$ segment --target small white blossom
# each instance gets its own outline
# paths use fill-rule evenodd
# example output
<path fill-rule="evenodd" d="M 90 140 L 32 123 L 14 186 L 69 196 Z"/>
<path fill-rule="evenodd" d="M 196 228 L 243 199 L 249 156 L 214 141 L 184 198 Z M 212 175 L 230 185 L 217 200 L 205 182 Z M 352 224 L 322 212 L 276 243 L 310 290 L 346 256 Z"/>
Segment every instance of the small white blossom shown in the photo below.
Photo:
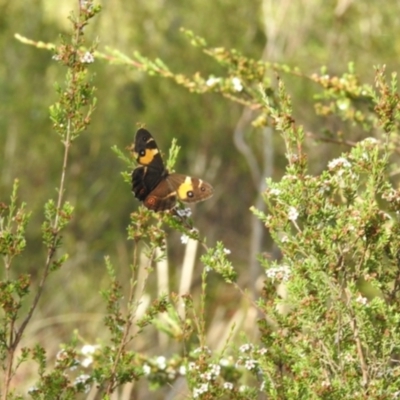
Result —
<path fill-rule="evenodd" d="M 193 362 L 189 362 L 188 364 L 188 368 L 190 372 L 191 371 L 195 369 L 198 369 L 197 365 Z"/>
<path fill-rule="evenodd" d="M 356 301 L 361 304 L 364 305 L 366 305 L 368 302 L 368 300 L 365 296 L 364 298 L 361 294 L 357 297 Z"/>
<path fill-rule="evenodd" d="M 82 10 L 92 11 L 93 9 L 93 4 L 89 1 L 82 0 L 80 1 Z"/>
<path fill-rule="evenodd" d="M 329 162 L 328 164 L 328 168 L 331 170 L 336 168 L 337 167 L 351 168 L 351 165 L 349 161 L 343 157 L 340 157 Z"/>
<path fill-rule="evenodd" d="M 244 365 L 246 369 L 250 371 L 254 369 L 256 366 L 257 365 L 257 361 L 252 359 L 247 359 L 249 360 L 246 360 Z"/>
<path fill-rule="evenodd" d="M 91 356 L 87 356 L 89 357 L 84 358 L 81 363 L 81 364 L 84 368 L 88 368 L 93 362 L 93 357 Z"/>
<path fill-rule="evenodd" d="M 89 64 L 94 62 L 94 55 L 89 52 L 85 52 L 85 53 L 80 59 L 81 63 Z"/>
<path fill-rule="evenodd" d="M 267 277 L 273 280 L 286 281 L 288 281 L 290 277 L 291 273 L 289 266 L 285 265 L 269 268 L 266 272 Z"/>
<path fill-rule="evenodd" d="M 211 87 L 217 84 L 221 81 L 221 78 L 217 78 L 213 76 L 210 76 L 206 82 L 206 85 L 210 87 Z"/>
<path fill-rule="evenodd" d="M 258 350 L 258 353 L 261 355 L 265 355 L 268 351 L 266 348 L 262 348 Z"/>
<path fill-rule="evenodd" d="M 223 251 L 226 255 L 232 254 L 230 253 L 232 252 L 228 249 L 224 248 Z"/>
<path fill-rule="evenodd" d="M 244 353 L 252 351 L 254 348 L 253 344 L 249 343 L 247 343 L 240 346 L 239 351 L 242 353 Z"/>
<path fill-rule="evenodd" d="M 87 383 L 87 382 L 90 378 L 90 376 L 85 374 L 82 374 L 75 379 L 74 384 L 75 386 L 80 385 L 84 385 L 84 389 L 85 393 L 88 393 L 90 389 L 90 384 Z"/>
<path fill-rule="evenodd" d="M 361 142 L 364 143 L 368 144 L 372 144 L 376 145 L 380 143 L 379 142 L 376 138 L 372 137 L 369 137 L 365 139 Z"/>
<path fill-rule="evenodd" d="M 186 375 L 187 369 L 185 365 L 181 365 L 179 368 L 179 371 L 180 375 Z"/>
<path fill-rule="evenodd" d="M 98 345 L 94 345 L 86 344 L 81 348 L 81 352 L 83 355 L 87 355 L 94 354 L 97 349 L 101 347 Z"/>
<path fill-rule="evenodd" d="M 58 351 L 56 355 L 56 359 L 59 360 L 64 360 L 68 357 L 68 353 L 63 349 L 59 351 Z"/>
<path fill-rule="evenodd" d="M 232 84 L 235 91 L 240 92 L 243 90 L 243 86 L 239 78 L 238 77 L 234 77 L 233 79 L 232 77 Z"/>
<path fill-rule="evenodd" d="M 32 388 L 31 386 L 28 390 L 28 394 L 32 394 L 36 392 L 37 390 L 38 392 L 38 388 L 34 386 Z"/>
<path fill-rule="evenodd" d="M 184 233 L 181 237 L 181 243 L 183 244 L 187 244 L 189 240 L 189 237 L 185 234 Z"/>
<path fill-rule="evenodd" d="M 164 356 L 161 356 L 157 357 L 156 361 L 157 365 L 160 369 L 165 369 L 167 365 L 166 364 L 166 358 Z"/>
<path fill-rule="evenodd" d="M 248 387 L 245 385 L 241 385 L 239 388 L 239 392 L 243 393 L 243 392 L 247 391 Z"/>
<path fill-rule="evenodd" d="M 281 190 L 276 188 L 274 188 L 270 190 L 270 194 L 273 195 L 278 196 L 281 192 Z"/>
<path fill-rule="evenodd" d="M 223 385 L 224 388 L 229 390 L 233 390 L 234 386 L 233 383 L 229 382 L 225 382 Z"/>
<path fill-rule="evenodd" d="M 151 368 L 148 364 L 144 364 L 142 368 L 143 370 L 144 375 L 149 375 L 151 372 Z"/>
<path fill-rule="evenodd" d="M 338 108 L 343 111 L 348 109 L 349 107 L 349 103 L 350 103 L 347 99 L 343 101 L 337 101 Z"/>
<path fill-rule="evenodd" d="M 100 346 L 99 345 L 95 345 L 85 344 L 81 349 L 82 356 L 83 355 L 87 356 L 82 360 L 81 365 L 85 368 L 89 367 L 93 362 L 93 356 L 92 356 L 99 347 L 100 349 Z"/>
<path fill-rule="evenodd" d="M 211 350 L 206 346 L 202 346 L 200 347 L 199 347 L 194 350 L 194 354 L 195 354 L 199 353 L 204 352 L 210 355 L 211 354 Z"/>
<path fill-rule="evenodd" d="M 83 374 L 79 376 L 75 379 L 75 384 L 83 383 L 87 383 L 85 382 L 90 379 L 90 376 L 86 374 Z"/>
<path fill-rule="evenodd" d="M 200 377 L 204 380 L 211 381 L 216 379 L 220 374 L 221 369 L 220 365 L 216 364 L 210 364 L 209 369 L 208 371 L 200 375 Z"/>
<path fill-rule="evenodd" d="M 288 219 L 292 221 L 296 221 L 298 217 L 299 214 L 296 208 L 294 207 L 290 207 L 289 210 L 288 215 Z"/>
<path fill-rule="evenodd" d="M 354 359 L 352 355 L 348 353 L 344 355 L 344 359 L 345 361 L 351 363 L 349 362 L 353 362 Z"/>
<path fill-rule="evenodd" d="M 168 371 L 168 372 L 167 376 L 169 380 L 174 380 L 176 377 L 177 373 L 174 369 L 170 368 Z"/>
<path fill-rule="evenodd" d="M 221 366 L 225 366 L 225 367 L 230 365 L 230 364 L 229 360 L 228 360 L 224 358 L 222 358 L 219 362 L 219 363 Z"/>
<path fill-rule="evenodd" d="M 197 398 L 204 393 L 208 391 L 209 385 L 208 383 L 204 383 L 199 387 L 194 389 L 193 392 L 193 397 L 196 398 Z"/>
<path fill-rule="evenodd" d="M 211 364 L 210 367 L 211 367 L 210 369 L 211 373 L 217 376 L 220 374 L 221 369 L 220 365 L 216 364 Z"/>
<path fill-rule="evenodd" d="M 60 61 L 61 59 L 60 55 L 56 54 L 55 53 L 52 57 L 52 59 L 56 61 Z"/>
<path fill-rule="evenodd" d="M 185 209 L 180 208 L 176 208 L 175 210 L 178 215 L 178 216 L 183 217 L 190 217 L 192 213 L 192 212 L 191 208 L 187 207 L 189 208 L 183 208 Z"/>
<path fill-rule="evenodd" d="M 321 382 L 321 386 L 327 388 L 331 386 L 331 384 L 329 380 L 325 380 Z"/>

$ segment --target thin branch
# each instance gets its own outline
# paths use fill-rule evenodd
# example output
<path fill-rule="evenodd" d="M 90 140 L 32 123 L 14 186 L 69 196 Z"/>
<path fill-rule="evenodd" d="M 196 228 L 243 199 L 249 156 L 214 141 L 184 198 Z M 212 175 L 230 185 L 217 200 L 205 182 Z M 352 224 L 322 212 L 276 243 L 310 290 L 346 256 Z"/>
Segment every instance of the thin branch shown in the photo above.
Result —
<path fill-rule="evenodd" d="M 314 140 L 322 142 L 333 143 L 350 147 L 353 147 L 357 145 L 357 142 L 344 140 L 331 138 L 322 136 L 319 136 L 310 132 L 307 132 L 306 135 L 307 138 L 310 138 Z"/>
<path fill-rule="evenodd" d="M 351 305 L 351 294 L 347 287 L 344 291 L 347 301 L 347 306 L 349 311 L 350 317 L 350 326 L 352 330 L 355 343 L 356 343 L 357 353 L 359 360 L 363 378 L 362 381 L 363 386 L 366 387 L 369 381 L 368 368 L 365 357 L 364 352 L 359 333 L 359 330 L 356 317 L 353 309 Z"/>

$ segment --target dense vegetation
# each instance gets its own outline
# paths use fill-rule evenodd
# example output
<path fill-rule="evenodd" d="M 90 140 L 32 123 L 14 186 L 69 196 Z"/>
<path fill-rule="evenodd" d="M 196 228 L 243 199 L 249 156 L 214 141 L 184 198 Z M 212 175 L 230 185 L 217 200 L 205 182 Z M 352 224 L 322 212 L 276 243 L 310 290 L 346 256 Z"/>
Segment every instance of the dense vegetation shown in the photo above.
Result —
<path fill-rule="evenodd" d="M 3 259 L 0 287 L 1 323 L 0 330 L 1 398 L 143 398 L 153 389 L 152 398 L 291 398 L 396 398 L 399 394 L 400 301 L 398 156 L 399 104 L 397 85 L 397 2 L 391 0 L 384 5 L 346 2 L 296 1 L 205 2 L 197 0 L 189 3 L 136 1 L 107 3 L 102 11 L 90 1 L 59 5 L 54 2 L 0 2 L 0 45 L 4 59 L 0 69 L 0 152 L 0 249 Z M 130 193 L 129 172 L 136 166 L 128 151 L 138 124 L 143 122 L 154 135 L 170 167 L 212 182 L 216 192 L 212 199 L 193 207 L 193 215 L 180 218 L 143 209 Z"/>

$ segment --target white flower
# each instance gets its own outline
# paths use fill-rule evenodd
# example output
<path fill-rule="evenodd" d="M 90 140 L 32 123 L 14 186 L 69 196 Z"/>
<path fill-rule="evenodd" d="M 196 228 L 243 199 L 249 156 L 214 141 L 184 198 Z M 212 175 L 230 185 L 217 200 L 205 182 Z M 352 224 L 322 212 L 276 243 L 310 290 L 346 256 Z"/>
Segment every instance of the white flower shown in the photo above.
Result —
<path fill-rule="evenodd" d="M 167 365 L 166 364 L 166 358 L 163 356 L 159 356 L 158 358 L 157 356 L 156 362 L 159 368 L 161 369 L 165 369 Z"/>
<path fill-rule="evenodd" d="M 364 139 L 362 143 L 371 144 L 375 145 L 379 144 L 379 142 L 376 138 L 372 137 L 367 137 L 369 138 Z"/>
<path fill-rule="evenodd" d="M 93 362 L 93 357 L 91 356 L 90 356 L 86 357 L 86 358 L 82 360 L 81 365 L 85 368 L 89 367 Z"/>
<path fill-rule="evenodd" d="M 212 270 L 212 268 L 208 265 L 206 265 L 205 268 L 204 268 L 207 273 L 211 272 Z"/>
<path fill-rule="evenodd" d="M 270 194 L 273 195 L 278 196 L 281 192 L 281 190 L 276 188 L 274 188 L 270 190 Z"/>
<path fill-rule="evenodd" d="M 56 355 L 56 359 L 59 360 L 64 360 L 68 357 L 68 353 L 63 349 L 59 351 L 58 351 Z"/>
<path fill-rule="evenodd" d="M 285 265 L 269 268 L 266 272 L 267 277 L 273 280 L 278 279 L 276 280 L 284 281 L 288 281 L 290 277 L 291 273 L 289 266 Z"/>
<path fill-rule="evenodd" d="M 185 365 L 181 365 L 179 368 L 179 371 L 180 375 L 186 375 L 187 370 Z"/>
<path fill-rule="evenodd" d="M 75 386 L 80 385 L 84 385 L 84 389 L 85 393 L 88 393 L 90 389 L 90 384 L 87 383 L 87 382 L 90 378 L 90 376 L 85 374 L 82 374 L 75 379 L 74 384 Z"/>
<path fill-rule="evenodd" d="M 208 371 L 200 375 L 203 380 L 206 380 L 211 381 L 216 379 L 220 374 L 221 369 L 220 365 L 216 364 L 210 364 L 209 369 Z"/>
<path fill-rule="evenodd" d="M 232 254 L 230 253 L 232 252 L 228 249 L 224 248 L 223 251 L 226 255 Z"/>
<path fill-rule="evenodd" d="M 217 78 L 213 76 L 210 76 L 206 82 L 206 85 L 210 87 L 211 87 L 219 83 L 222 80 L 219 78 Z"/>
<path fill-rule="evenodd" d="M 85 52 L 85 53 L 80 59 L 81 63 L 89 64 L 94 62 L 94 56 L 89 52 Z"/>
<path fill-rule="evenodd" d="M 183 217 L 190 217 L 192 213 L 192 212 L 191 208 L 187 207 L 189 208 L 183 208 L 185 209 L 180 208 L 176 208 L 175 210 L 178 215 L 178 216 Z"/>
<path fill-rule="evenodd" d="M 193 392 L 193 397 L 196 398 L 197 398 L 202 394 L 208 391 L 209 384 L 208 383 L 204 383 L 199 387 L 194 389 Z"/>
<path fill-rule="evenodd" d="M 86 374 L 83 374 L 79 376 L 75 379 L 75 384 L 84 383 L 86 383 L 87 380 L 90 379 L 90 376 Z"/>
<path fill-rule="evenodd" d="M 94 354 L 97 349 L 101 347 L 99 345 L 95 345 L 85 344 L 81 349 L 81 354 L 86 355 Z"/>
<path fill-rule="evenodd" d="M 221 369 L 220 365 L 216 364 L 210 364 L 210 372 L 214 375 L 218 376 L 220 373 Z"/>
<path fill-rule="evenodd" d="M 298 217 L 299 214 L 296 208 L 294 207 L 290 207 L 289 210 L 288 215 L 288 219 L 292 221 L 296 221 Z"/>
<path fill-rule="evenodd" d="M 264 355 L 266 354 L 268 350 L 266 348 L 262 348 L 258 350 L 258 352 L 260 355 Z"/>
<path fill-rule="evenodd" d="M 184 233 L 181 237 L 181 243 L 183 244 L 187 244 L 189 240 L 189 236 L 188 236 L 185 234 Z"/>
<path fill-rule="evenodd" d="M 363 305 L 366 305 L 368 303 L 368 299 L 365 297 L 364 297 L 360 294 L 359 294 L 356 300 L 359 303 Z"/>
<path fill-rule="evenodd" d="M 226 366 L 230 365 L 230 364 L 229 360 L 228 360 L 224 358 L 222 358 L 219 362 L 220 365 L 222 366 Z"/>
<path fill-rule="evenodd" d="M 243 353 L 248 352 L 252 350 L 253 350 L 254 347 L 253 344 L 249 343 L 247 343 L 240 346 L 239 351 Z"/>
<path fill-rule="evenodd" d="M 225 382 L 223 386 L 224 388 L 229 390 L 233 390 L 234 386 L 233 383 L 229 382 Z"/>
<path fill-rule="evenodd" d="M 232 77 L 232 84 L 235 91 L 239 92 L 243 90 L 243 87 L 241 82 L 239 78 L 238 77 L 234 77 L 233 79 Z"/>
<path fill-rule="evenodd" d="M 249 359 L 245 361 L 245 365 L 244 365 L 246 369 L 250 371 L 251 370 L 255 368 L 257 364 L 257 361 L 252 359 Z"/>
<path fill-rule="evenodd" d="M 331 170 L 336 168 L 337 167 L 351 168 L 351 165 L 349 161 L 343 157 L 340 157 L 329 162 L 328 164 L 328 168 Z"/>
<path fill-rule="evenodd" d="M 349 107 L 350 101 L 346 99 L 346 100 L 337 101 L 338 108 L 343 111 L 348 109 Z"/>
<path fill-rule="evenodd" d="M 191 371 L 195 369 L 197 369 L 197 367 L 195 363 L 193 362 L 189 362 L 188 367 L 189 371 Z"/>
<path fill-rule="evenodd" d="M 195 355 L 196 354 L 199 353 L 204 352 L 208 354 L 211 354 L 211 350 L 206 346 L 202 346 L 197 348 L 193 351 Z"/>
<path fill-rule="evenodd" d="M 151 372 L 151 368 L 148 364 L 144 364 L 142 368 L 143 370 L 144 375 L 149 375 Z"/>

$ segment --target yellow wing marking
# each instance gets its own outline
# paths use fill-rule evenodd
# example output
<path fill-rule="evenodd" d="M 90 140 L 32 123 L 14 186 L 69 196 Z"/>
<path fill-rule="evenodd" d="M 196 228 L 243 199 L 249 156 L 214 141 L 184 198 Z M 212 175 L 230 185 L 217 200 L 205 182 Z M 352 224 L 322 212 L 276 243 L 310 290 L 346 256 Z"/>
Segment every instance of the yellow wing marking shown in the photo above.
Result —
<path fill-rule="evenodd" d="M 193 189 L 192 178 L 188 176 L 184 179 L 186 180 L 179 186 L 177 191 L 178 195 L 178 197 L 182 200 L 184 200 L 188 198 L 188 192 L 192 192 L 193 194 Z"/>

